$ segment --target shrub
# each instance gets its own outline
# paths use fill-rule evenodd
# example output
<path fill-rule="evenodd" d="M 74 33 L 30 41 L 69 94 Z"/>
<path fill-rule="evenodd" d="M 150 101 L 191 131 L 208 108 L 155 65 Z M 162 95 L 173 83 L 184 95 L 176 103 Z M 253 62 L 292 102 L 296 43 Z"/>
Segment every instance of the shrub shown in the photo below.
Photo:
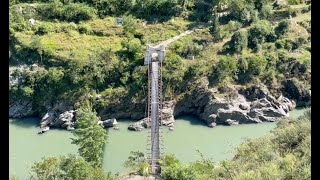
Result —
<path fill-rule="evenodd" d="M 38 27 L 36 32 L 34 33 L 40 35 L 44 35 L 54 31 L 54 29 L 50 24 L 46 23 L 41 23 Z"/>
<path fill-rule="evenodd" d="M 244 24 L 248 24 L 252 22 L 254 18 L 255 14 L 255 10 L 254 4 L 250 2 L 246 2 L 245 0 L 233 0 L 235 1 L 231 1 L 230 8 L 230 16 L 231 18 L 240 22 Z"/>
<path fill-rule="evenodd" d="M 223 81 L 227 78 L 232 78 L 237 69 L 237 62 L 235 58 L 234 57 L 226 56 L 222 56 L 219 61 L 216 65 L 215 67 L 215 71 L 214 71 L 216 76 L 218 80 L 218 82 L 222 82 Z"/>
<path fill-rule="evenodd" d="M 66 5 L 62 5 L 64 4 L 57 2 L 52 3 L 46 4 L 40 7 L 39 12 L 42 16 L 47 18 L 50 19 L 59 19 L 57 20 L 72 22 L 72 21 L 76 22 L 93 19 L 96 15 L 96 11 L 94 8 L 90 7 L 85 4 L 81 3 L 70 3 Z"/>
<path fill-rule="evenodd" d="M 271 4 L 266 4 L 268 5 L 263 5 L 261 10 L 260 11 L 259 15 L 261 19 L 266 19 L 272 16 L 273 14 L 273 8 Z"/>
<path fill-rule="evenodd" d="M 226 30 L 230 32 L 232 32 L 238 30 L 240 27 L 241 29 L 242 24 L 240 22 L 236 21 L 229 21 L 227 25 L 226 26 Z"/>
<path fill-rule="evenodd" d="M 230 46 L 231 50 L 232 50 L 239 53 L 240 52 L 241 52 L 245 49 L 247 48 L 248 42 L 248 34 L 246 30 L 239 30 L 241 31 L 236 31 L 231 38 Z"/>
<path fill-rule="evenodd" d="M 255 47 L 259 44 L 260 44 L 264 43 L 266 39 L 273 31 L 273 29 L 269 21 L 265 20 L 262 20 L 255 22 L 249 30 L 249 34 L 248 41 L 249 45 L 254 48 Z"/>
<path fill-rule="evenodd" d="M 248 72 L 249 70 L 250 74 L 255 75 L 259 75 L 265 70 L 267 63 L 267 61 L 265 57 L 263 56 L 251 56 L 250 58 L 249 56 L 248 63 Z"/>
<path fill-rule="evenodd" d="M 275 34 L 279 37 L 283 36 L 285 34 L 289 31 L 290 21 L 288 20 L 282 20 L 275 28 Z"/>
<path fill-rule="evenodd" d="M 284 48 L 284 49 L 288 50 L 292 50 L 293 46 L 293 42 L 294 43 L 291 39 L 287 38 L 283 38 L 285 39 L 281 39 L 277 40 L 275 44 L 278 49 Z"/>
<path fill-rule="evenodd" d="M 184 47 L 184 49 L 183 56 L 186 57 L 189 55 L 198 55 L 200 51 L 204 50 L 203 49 L 203 46 L 193 42 L 189 43 L 187 43 Z"/>
<path fill-rule="evenodd" d="M 193 168 L 189 167 L 185 165 L 178 164 L 174 164 L 174 165 L 164 167 L 163 170 L 160 175 L 161 179 L 166 180 L 196 180 L 196 174 Z"/>
<path fill-rule="evenodd" d="M 302 3 L 304 1 L 300 0 L 288 0 L 288 4 L 291 5 L 297 5 Z"/>
<path fill-rule="evenodd" d="M 141 28 L 141 24 L 140 21 L 139 21 L 132 16 L 131 15 L 129 16 L 124 17 L 123 31 L 126 36 L 128 37 L 137 36 L 135 35 L 141 36 L 141 31 L 140 33 Z"/>
<path fill-rule="evenodd" d="M 308 33 L 311 33 L 311 21 L 302 21 L 297 23 L 307 30 Z"/>
<path fill-rule="evenodd" d="M 88 24 L 82 23 L 78 25 L 78 29 L 80 33 L 89 35 L 92 34 L 92 30 L 90 25 Z"/>

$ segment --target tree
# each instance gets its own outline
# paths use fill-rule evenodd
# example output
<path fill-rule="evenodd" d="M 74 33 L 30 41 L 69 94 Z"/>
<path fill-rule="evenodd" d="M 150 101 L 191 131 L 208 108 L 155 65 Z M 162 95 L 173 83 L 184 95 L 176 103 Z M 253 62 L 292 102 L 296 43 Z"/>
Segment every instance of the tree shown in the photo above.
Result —
<path fill-rule="evenodd" d="M 219 28 L 220 26 L 219 19 L 217 11 L 217 8 L 214 8 L 214 11 L 212 17 L 212 23 L 210 28 L 209 29 L 210 33 L 215 39 L 219 40 L 222 39 L 218 37 L 220 37 L 219 34 Z"/>
<path fill-rule="evenodd" d="M 231 1 L 230 8 L 230 16 L 231 18 L 240 22 L 244 24 L 248 24 L 252 22 L 254 14 L 254 7 L 255 9 L 253 2 L 248 1 L 248 2 L 245 0 L 233 0 L 235 1 Z"/>
<path fill-rule="evenodd" d="M 196 173 L 191 166 L 183 165 L 173 154 L 169 154 L 165 156 L 163 160 L 160 161 L 162 168 L 163 169 L 160 175 L 161 179 L 166 180 L 195 180 L 196 178 Z"/>
<path fill-rule="evenodd" d="M 107 135 L 103 127 L 98 124 L 96 112 L 93 112 L 92 109 L 91 105 L 86 105 L 78 110 L 77 115 L 78 124 L 77 122 L 77 128 L 74 132 L 74 134 L 77 138 L 78 139 L 73 139 L 72 143 L 75 144 L 79 145 L 79 147 L 78 151 L 80 155 L 81 156 L 94 167 L 101 167 L 102 165 L 103 148 L 104 146 L 107 142 Z"/>
<path fill-rule="evenodd" d="M 269 21 L 265 20 L 262 20 L 255 22 L 249 30 L 249 35 L 248 42 L 251 47 L 254 48 L 258 45 L 264 43 L 266 39 L 273 31 L 273 29 Z"/>
<path fill-rule="evenodd" d="M 259 75 L 265 70 L 267 63 L 267 61 L 265 57 L 263 56 L 251 56 L 250 58 L 249 56 L 248 63 L 248 72 L 249 70 L 250 74 L 255 75 Z"/>
<path fill-rule="evenodd" d="M 218 82 L 221 82 L 228 78 L 232 78 L 237 69 L 237 62 L 235 58 L 233 57 L 227 56 L 223 56 L 216 65 L 215 68 L 215 74 L 218 80 Z"/>
<path fill-rule="evenodd" d="M 259 14 L 261 19 L 266 19 L 270 17 L 271 17 L 271 16 L 273 13 L 273 8 L 271 4 L 266 4 L 268 5 L 263 5 L 261 9 Z"/>
<path fill-rule="evenodd" d="M 236 31 L 231 38 L 231 41 L 230 48 L 234 51 L 238 53 L 242 52 L 243 50 L 247 48 L 248 42 L 248 34 L 246 30 L 239 30 L 241 31 Z"/>
<path fill-rule="evenodd" d="M 56 179 L 73 180 L 75 179 L 80 180 L 112 180 L 114 179 L 110 173 L 105 174 L 101 168 L 97 168 L 93 167 L 87 162 L 82 158 L 71 154 L 67 156 L 52 157 L 44 158 L 43 157 L 42 161 L 34 163 L 31 169 L 31 175 L 30 179 L 35 180 L 58 180 Z"/>
<path fill-rule="evenodd" d="M 275 29 L 275 34 L 279 37 L 283 36 L 285 34 L 289 31 L 290 21 L 288 20 L 283 20 L 280 22 L 279 23 Z"/>
<path fill-rule="evenodd" d="M 131 168 L 131 170 L 136 171 L 141 175 L 147 177 L 150 175 L 151 171 L 149 164 L 147 163 L 145 158 L 144 153 L 143 153 L 139 151 L 131 151 L 130 153 L 131 155 L 129 156 L 127 162 L 126 160 L 124 166 L 128 168 Z"/>
<path fill-rule="evenodd" d="M 126 36 L 128 37 L 132 37 L 136 35 L 141 35 L 141 33 L 139 32 L 141 29 L 141 22 L 136 19 L 131 15 L 127 16 L 125 16 L 123 21 L 124 21 L 123 27 L 123 31 Z"/>
<path fill-rule="evenodd" d="M 162 180 L 196 180 L 196 172 L 190 167 L 186 165 L 183 165 L 179 163 L 180 164 L 176 164 L 169 166 L 164 167 L 162 172 L 161 172 L 160 176 Z"/>
<path fill-rule="evenodd" d="M 31 168 L 31 172 L 34 174 L 31 177 L 31 179 L 40 180 L 53 180 L 58 179 L 61 175 L 60 168 L 59 170 L 59 165 L 61 161 L 61 159 L 57 157 L 51 157 L 47 158 L 42 158 L 42 161 L 40 162 L 35 163 Z"/>

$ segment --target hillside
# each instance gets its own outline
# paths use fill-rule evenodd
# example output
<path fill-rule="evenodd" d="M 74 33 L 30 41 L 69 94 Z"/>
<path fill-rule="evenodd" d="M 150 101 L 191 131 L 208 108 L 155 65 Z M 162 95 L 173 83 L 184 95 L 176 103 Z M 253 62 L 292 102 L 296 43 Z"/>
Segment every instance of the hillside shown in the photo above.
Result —
<path fill-rule="evenodd" d="M 10 16 L 9 39 L 10 91 L 10 117 L 42 116 L 48 112 L 62 113 L 71 109 L 76 109 L 82 106 L 83 102 L 90 101 L 101 118 L 124 118 L 141 119 L 145 115 L 147 80 L 147 67 L 143 65 L 144 50 L 147 44 L 157 44 L 188 30 L 194 29 L 196 31 L 171 44 L 166 50 L 166 60 L 162 71 L 163 83 L 163 99 L 176 105 L 189 102 L 183 101 L 198 88 L 199 83 L 209 90 L 215 98 L 226 99 L 236 93 L 256 93 L 266 86 L 271 96 L 277 99 L 282 95 L 294 101 L 297 106 L 310 105 L 311 93 L 310 81 L 311 77 L 311 39 L 311 5 L 304 4 L 299 1 L 283 1 L 276 3 L 267 0 L 259 3 L 254 1 L 239 0 L 235 1 L 217 1 L 213 3 L 196 1 L 160 1 L 156 3 L 149 1 L 128 1 L 119 4 L 110 0 L 100 1 L 56 1 L 18 0 L 10 2 L 9 12 Z M 123 17 L 123 25 L 116 25 L 114 17 Z M 191 110 L 180 110 L 199 116 L 206 121 L 206 119 Z M 209 10 L 216 5 L 215 11 Z M 181 115 L 177 112 L 174 116 Z M 254 98 L 246 96 L 247 99 Z"/>

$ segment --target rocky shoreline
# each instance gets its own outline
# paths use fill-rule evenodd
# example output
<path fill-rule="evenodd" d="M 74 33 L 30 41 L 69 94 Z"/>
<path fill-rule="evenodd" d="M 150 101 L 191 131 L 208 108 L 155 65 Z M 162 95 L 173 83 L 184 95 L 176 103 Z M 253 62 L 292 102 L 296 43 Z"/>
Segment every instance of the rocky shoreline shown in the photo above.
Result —
<path fill-rule="evenodd" d="M 229 87 L 224 95 L 218 94 L 216 90 L 208 87 L 208 81 L 202 79 L 202 82 L 193 90 L 180 96 L 179 100 L 163 101 L 162 118 L 161 124 L 168 127 L 170 130 L 174 130 L 175 117 L 186 115 L 192 115 L 197 117 L 206 123 L 208 127 L 212 128 L 219 124 L 226 125 L 231 125 L 266 122 L 272 122 L 282 117 L 288 117 L 288 113 L 296 107 L 296 102 L 281 95 L 276 98 L 270 94 L 266 86 L 262 84 L 256 85 L 246 89 L 234 87 Z M 117 126 L 117 119 L 129 118 L 134 119 L 138 119 L 138 121 L 128 126 L 128 130 L 139 131 L 150 127 L 150 119 L 144 117 L 144 105 L 141 103 L 129 108 L 119 106 L 112 110 L 97 110 L 99 117 L 97 121 L 106 128 Z M 60 103 L 49 109 L 40 122 L 40 127 L 44 128 L 47 127 L 61 128 L 69 130 L 75 129 L 76 125 L 76 116 L 77 110 L 73 106 L 66 103 Z M 30 116 L 35 113 L 32 108 L 32 103 L 25 100 L 18 100 L 9 104 L 9 118 L 21 118 Z M 122 108 L 126 110 L 121 111 Z"/>
<path fill-rule="evenodd" d="M 273 97 L 268 91 L 264 85 L 259 85 L 251 89 L 244 90 L 245 95 L 241 94 L 238 90 L 232 88 L 232 95 L 224 98 L 214 97 L 214 89 L 210 89 L 206 86 L 201 86 L 189 95 L 187 95 L 181 100 L 179 102 L 173 101 L 164 102 L 162 113 L 162 125 L 167 126 L 172 130 L 174 129 L 175 118 L 184 115 L 194 115 L 206 123 L 208 127 L 214 127 L 219 124 L 228 125 L 246 124 L 250 123 L 273 122 L 282 117 L 289 117 L 288 113 L 296 107 L 296 102 L 281 95 L 277 98 Z M 146 118 L 130 125 L 127 129 L 138 131 L 150 127 L 150 121 Z M 249 101 L 253 98 L 256 100 Z"/>

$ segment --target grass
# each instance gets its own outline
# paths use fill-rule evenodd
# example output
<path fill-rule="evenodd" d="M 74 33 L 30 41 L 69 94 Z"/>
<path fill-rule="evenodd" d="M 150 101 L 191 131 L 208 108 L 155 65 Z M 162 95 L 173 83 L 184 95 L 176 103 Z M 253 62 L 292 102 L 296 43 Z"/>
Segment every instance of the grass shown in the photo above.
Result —
<path fill-rule="evenodd" d="M 296 22 L 307 21 L 311 21 L 311 11 L 307 12 L 309 13 L 300 14 L 297 16 L 293 18 Z"/>
<path fill-rule="evenodd" d="M 121 36 L 123 33 L 123 27 L 121 26 L 116 26 L 113 17 L 106 17 L 108 18 L 100 19 L 96 19 L 87 23 L 86 24 L 90 26 L 93 33 L 94 34 L 100 36 Z"/>
<path fill-rule="evenodd" d="M 68 33 L 61 32 L 59 33 L 50 33 L 44 36 L 39 36 L 39 44 L 41 48 L 44 52 L 49 53 L 52 57 L 57 59 L 66 61 L 71 60 L 87 60 L 90 56 L 90 55 L 94 53 L 96 49 L 110 49 L 114 52 L 121 50 L 122 48 L 121 44 L 122 38 L 114 36 L 106 37 L 102 37 L 90 35 L 80 34 L 75 31 L 71 31 Z M 15 35 L 20 45 L 26 47 L 31 48 L 34 41 L 34 36 L 30 35 L 27 35 L 23 33 L 16 33 Z"/>
<path fill-rule="evenodd" d="M 175 20 L 170 20 L 164 23 L 154 24 L 150 24 L 145 26 L 144 29 L 144 36 L 142 40 L 144 43 L 149 44 L 157 44 L 168 39 L 180 34 L 181 33 L 187 30 L 190 23 L 191 22 L 187 21 L 177 18 L 173 19 Z"/>

